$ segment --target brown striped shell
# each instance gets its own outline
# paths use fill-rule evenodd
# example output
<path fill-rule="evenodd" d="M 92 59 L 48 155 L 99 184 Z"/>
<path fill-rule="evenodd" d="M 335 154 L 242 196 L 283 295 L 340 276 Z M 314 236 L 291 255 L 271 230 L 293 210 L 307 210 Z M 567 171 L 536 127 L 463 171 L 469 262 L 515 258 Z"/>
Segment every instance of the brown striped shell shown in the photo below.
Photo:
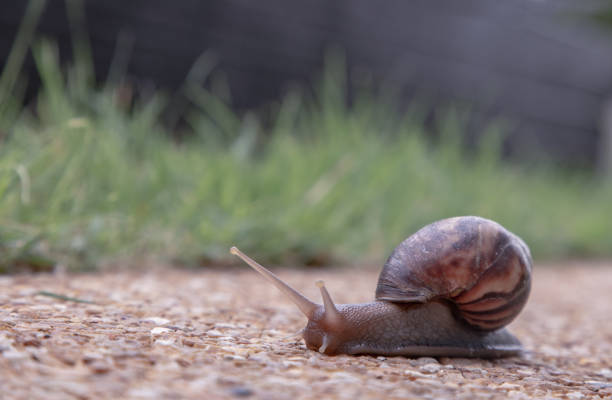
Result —
<path fill-rule="evenodd" d="M 458 315 L 471 325 L 483 330 L 495 330 L 508 324 L 516 317 L 525 304 L 530 292 L 532 261 L 529 249 L 521 239 L 493 221 L 478 217 L 469 216 L 444 219 L 426 226 L 408 238 L 395 249 L 381 271 L 376 292 L 376 299 L 394 302 L 415 302 L 422 303 L 434 300 L 447 300 L 454 304 Z"/>

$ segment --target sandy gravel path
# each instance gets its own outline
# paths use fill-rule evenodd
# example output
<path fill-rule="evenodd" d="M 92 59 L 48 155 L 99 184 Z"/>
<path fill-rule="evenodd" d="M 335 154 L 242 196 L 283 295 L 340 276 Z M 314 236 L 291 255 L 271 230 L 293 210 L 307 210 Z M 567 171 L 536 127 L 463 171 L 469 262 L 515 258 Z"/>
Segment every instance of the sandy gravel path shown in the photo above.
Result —
<path fill-rule="evenodd" d="M 430 398 L 434 399 L 527 398 L 569 399 L 612 398 L 612 265 L 589 265 L 577 263 L 562 268 L 538 267 L 535 272 L 534 287 L 527 308 L 509 328 L 524 342 L 527 352 L 521 357 L 492 361 L 473 359 L 326 356 L 307 350 L 299 338 L 288 336 L 302 328 L 306 319 L 277 291 L 247 268 L 227 272 L 159 270 L 147 273 L 109 273 L 89 275 L 0 277 L 0 399 L 93 399 L 97 398 L 172 399 L 260 398 L 264 399 L 329 398 L 357 399 Z M 360 302 L 372 299 L 377 273 L 376 269 L 329 271 L 275 270 L 278 274 L 312 298 L 319 300 L 313 282 L 322 277 L 337 302 Z M 96 302 L 83 304 L 38 294 L 41 290 Z"/>

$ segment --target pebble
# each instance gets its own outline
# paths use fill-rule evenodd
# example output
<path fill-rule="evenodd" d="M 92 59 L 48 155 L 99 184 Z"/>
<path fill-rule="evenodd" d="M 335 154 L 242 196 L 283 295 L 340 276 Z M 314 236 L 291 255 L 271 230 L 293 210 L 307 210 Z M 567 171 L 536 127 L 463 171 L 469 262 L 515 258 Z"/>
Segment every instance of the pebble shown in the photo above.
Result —
<path fill-rule="evenodd" d="M 249 353 L 249 350 L 238 347 L 227 347 L 223 346 L 225 347 L 221 347 L 221 350 L 231 354 L 246 355 Z"/>
<path fill-rule="evenodd" d="M 589 380 L 591 381 L 585 381 L 585 384 L 591 388 L 595 390 L 597 390 L 605 388 L 612 388 L 612 382 L 604 382 Z"/>
<path fill-rule="evenodd" d="M 429 376 L 425 374 L 423 374 L 419 372 L 407 369 L 408 370 L 404 370 L 404 374 L 415 378 L 429 378 Z"/>
<path fill-rule="evenodd" d="M 530 399 L 531 397 L 524 393 L 520 391 L 516 390 L 511 390 L 506 393 L 506 397 L 508 398 L 520 400 L 526 399 Z"/>
<path fill-rule="evenodd" d="M 176 343 L 174 339 L 158 339 L 153 343 L 165 346 L 170 346 Z"/>
<path fill-rule="evenodd" d="M 13 339 L 9 337 L 5 334 L 1 334 L 0 337 L 0 351 L 7 349 L 11 347 L 14 341 Z"/>
<path fill-rule="evenodd" d="M 231 389 L 230 388 L 230 393 L 232 396 L 239 397 L 248 397 L 253 395 L 254 391 L 249 388 L 240 386 L 239 387 L 235 387 Z"/>
<path fill-rule="evenodd" d="M 163 334 L 173 332 L 169 329 L 164 327 L 156 327 L 150 330 L 151 335 L 161 335 Z"/>
<path fill-rule="evenodd" d="M 215 323 L 214 326 L 219 329 L 234 329 L 238 327 L 234 324 L 228 323 Z"/>
<path fill-rule="evenodd" d="M 487 371 L 483 369 L 479 368 L 471 367 L 462 367 L 461 369 L 464 371 L 479 375 L 483 375 L 487 373 Z"/>
<path fill-rule="evenodd" d="M 336 381 L 343 384 L 348 383 L 355 383 L 359 382 L 359 378 L 358 378 L 353 374 L 346 372 L 336 372 L 331 375 L 329 380 L 327 381 L 330 382 L 334 382 Z"/>
<path fill-rule="evenodd" d="M 240 361 L 244 361 L 247 359 L 244 357 L 239 355 L 231 354 L 227 354 L 229 355 L 225 355 L 224 358 L 225 360 Z"/>
<path fill-rule="evenodd" d="M 523 376 L 529 376 L 534 374 L 534 371 L 529 369 L 518 369 L 517 368 L 516 373 Z"/>
<path fill-rule="evenodd" d="M 440 364 L 429 363 L 420 367 L 420 369 L 421 371 L 429 374 L 433 374 L 438 372 L 442 368 L 440 365 Z"/>
<path fill-rule="evenodd" d="M 8 360 L 18 360 L 30 358 L 28 353 L 12 349 L 7 351 L 3 351 L 1 354 L 2 357 Z"/>
<path fill-rule="evenodd" d="M 520 386 L 519 385 L 506 382 L 497 387 L 499 388 L 502 389 L 512 390 L 516 390 L 520 388 Z"/>
<path fill-rule="evenodd" d="M 612 378 L 612 369 L 606 368 L 602 368 L 604 369 L 600 369 L 597 373 L 602 376 L 606 378 Z"/>
<path fill-rule="evenodd" d="M 96 361 L 89 363 L 88 366 L 91 371 L 97 374 L 103 374 L 107 373 L 111 370 L 111 366 L 106 362 L 100 360 L 96 360 Z"/>
<path fill-rule="evenodd" d="M 298 368 L 302 366 L 302 363 L 291 361 L 285 360 L 281 362 L 281 365 L 286 368 Z"/>
<path fill-rule="evenodd" d="M 439 364 L 437 359 L 430 357 L 419 357 L 411 363 L 412 365 L 417 366 L 421 366 L 431 364 Z"/>
<path fill-rule="evenodd" d="M 169 323 L 171 321 L 167 319 L 159 317 L 147 317 L 149 318 L 145 318 L 143 321 L 147 322 L 151 322 L 157 325 L 164 325 Z"/>

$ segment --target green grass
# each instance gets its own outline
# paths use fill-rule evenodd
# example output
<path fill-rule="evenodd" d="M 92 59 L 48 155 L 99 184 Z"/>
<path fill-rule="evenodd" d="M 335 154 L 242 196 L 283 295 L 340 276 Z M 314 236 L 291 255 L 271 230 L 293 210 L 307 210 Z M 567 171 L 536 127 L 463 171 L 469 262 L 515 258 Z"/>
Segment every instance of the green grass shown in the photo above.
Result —
<path fill-rule="evenodd" d="M 160 123 L 168 104 L 160 93 L 130 104 L 116 87 L 95 88 L 87 65 L 77 63 L 62 74 L 54 45 L 40 41 L 33 48 L 43 86 L 33 106 L 21 108 L 22 80 L 5 78 L 9 85 L 0 86 L 0 242 L 0 271 L 11 272 L 24 266 L 44 270 L 59 263 L 75 269 L 90 269 L 120 260 L 135 261 L 159 258 L 195 264 L 226 261 L 232 244 L 266 262 L 311 263 L 364 259 L 382 261 L 395 245 L 422 226 L 445 217 L 474 214 L 492 218 L 524 238 L 536 258 L 603 257 L 612 256 L 612 186 L 586 172 L 570 172 L 547 165 L 519 165 L 499 160 L 499 137 L 492 129 L 478 148 L 467 152 L 461 142 L 462 126 L 458 113 L 446 113 L 437 121 L 441 139 L 433 143 L 416 110 L 400 115 L 384 100 L 367 92 L 360 95 L 351 107 L 345 107 L 343 63 L 331 62 L 314 96 L 306 97 L 293 92 L 264 112 L 239 114 L 232 112 L 224 96 L 205 90 L 194 76 L 208 67 L 204 57 L 186 80 L 183 92 L 190 103 L 183 115 L 189 123 L 186 138 L 177 143 Z"/>

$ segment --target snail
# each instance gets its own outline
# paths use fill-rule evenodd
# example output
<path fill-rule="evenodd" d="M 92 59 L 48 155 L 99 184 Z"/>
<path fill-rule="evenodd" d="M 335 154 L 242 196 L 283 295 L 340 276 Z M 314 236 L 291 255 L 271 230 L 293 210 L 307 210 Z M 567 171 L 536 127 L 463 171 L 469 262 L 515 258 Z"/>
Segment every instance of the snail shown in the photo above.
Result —
<path fill-rule="evenodd" d="M 309 320 L 302 333 L 307 348 L 326 354 L 365 354 L 391 356 L 473 357 L 490 358 L 511 356 L 520 354 L 522 347 L 518 339 L 504 328 L 517 316 L 526 303 L 530 291 L 532 262 L 529 248 L 521 239 L 494 221 L 474 216 L 466 216 L 440 220 L 424 227 L 405 240 L 394 250 L 381 271 L 373 302 L 362 304 L 335 304 L 322 281 L 315 282 L 320 289 L 323 305 L 311 301 L 233 246 L 229 252 L 238 256 L 291 299 Z"/>

